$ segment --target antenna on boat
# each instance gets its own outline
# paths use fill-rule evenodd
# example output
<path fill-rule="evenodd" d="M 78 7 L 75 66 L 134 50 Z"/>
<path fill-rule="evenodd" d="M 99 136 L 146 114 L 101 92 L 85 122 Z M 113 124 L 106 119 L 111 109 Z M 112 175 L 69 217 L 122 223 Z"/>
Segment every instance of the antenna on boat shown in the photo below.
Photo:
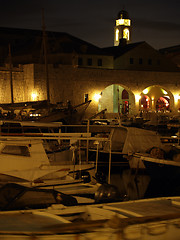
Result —
<path fill-rule="evenodd" d="M 43 39 L 43 49 L 44 53 L 45 69 L 45 76 L 46 80 L 47 96 L 47 100 L 49 104 L 50 102 L 49 86 L 49 79 L 48 70 L 47 55 L 47 39 L 46 30 L 44 18 L 44 9 L 42 9 L 42 23 Z"/>

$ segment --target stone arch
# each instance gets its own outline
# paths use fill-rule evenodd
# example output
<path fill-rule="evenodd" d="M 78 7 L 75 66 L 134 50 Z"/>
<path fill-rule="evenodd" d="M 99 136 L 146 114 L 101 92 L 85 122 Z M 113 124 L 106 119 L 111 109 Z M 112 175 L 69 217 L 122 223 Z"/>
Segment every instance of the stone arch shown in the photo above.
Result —
<path fill-rule="evenodd" d="M 140 105 L 140 109 L 143 110 L 162 111 L 166 110 L 168 111 L 172 109 L 174 104 L 174 101 L 173 94 L 168 90 L 164 87 L 159 85 L 151 85 L 153 86 L 149 86 L 144 89 L 141 94 Z M 146 104 L 145 102 L 146 100 Z"/>
<path fill-rule="evenodd" d="M 132 92 L 129 88 L 123 85 L 117 84 L 112 84 L 103 89 L 101 93 L 101 98 L 99 99 L 98 110 L 101 111 L 105 109 L 107 109 L 106 113 L 126 114 L 131 113 L 133 108 L 134 108 L 135 102 L 134 94 Z"/>

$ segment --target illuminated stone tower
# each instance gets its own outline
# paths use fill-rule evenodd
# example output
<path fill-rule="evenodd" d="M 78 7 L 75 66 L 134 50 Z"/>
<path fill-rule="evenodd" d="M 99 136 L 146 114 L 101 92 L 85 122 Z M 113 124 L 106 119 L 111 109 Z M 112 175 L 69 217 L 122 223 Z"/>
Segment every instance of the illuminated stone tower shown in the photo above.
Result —
<path fill-rule="evenodd" d="M 128 12 L 124 10 L 122 10 L 118 13 L 118 17 L 115 22 L 114 31 L 114 46 L 118 46 L 120 42 L 120 39 L 125 39 L 127 43 L 129 43 L 131 39 L 131 20 L 129 19 Z"/>

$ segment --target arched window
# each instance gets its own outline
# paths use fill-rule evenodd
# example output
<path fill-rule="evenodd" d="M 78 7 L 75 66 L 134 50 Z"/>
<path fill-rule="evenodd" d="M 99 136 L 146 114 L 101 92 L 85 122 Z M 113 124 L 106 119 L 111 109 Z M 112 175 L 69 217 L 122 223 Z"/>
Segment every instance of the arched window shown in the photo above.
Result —
<path fill-rule="evenodd" d="M 129 99 L 129 93 L 124 89 L 122 92 L 122 99 Z"/>
<path fill-rule="evenodd" d="M 116 41 L 119 41 L 119 29 L 116 29 Z"/>
<path fill-rule="evenodd" d="M 169 98 L 165 97 L 161 97 L 157 100 L 156 105 L 156 110 L 160 111 L 165 110 L 169 110 Z"/>
<path fill-rule="evenodd" d="M 129 37 L 130 39 L 129 34 L 129 29 L 127 28 L 126 27 L 123 31 L 123 38 L 127 39 L 129 42 Z"/>

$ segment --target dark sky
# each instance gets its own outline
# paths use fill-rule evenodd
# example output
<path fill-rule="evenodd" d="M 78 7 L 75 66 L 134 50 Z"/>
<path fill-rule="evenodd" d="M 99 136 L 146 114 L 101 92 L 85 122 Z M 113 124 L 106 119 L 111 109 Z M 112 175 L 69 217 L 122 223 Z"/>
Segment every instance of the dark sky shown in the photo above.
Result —
<path fill-rule="evenodd" d="M 127 10 L 132 21 L 133 30 L 132 35 L 132 42 L 145 41 L 153 47 L 157 49 L 168 47 L 180 44 L 180 0 L 125 0 L 121 1 L 117 0 L 0 0 L 0 27 L 11 27 L 33 29 L 42 29 L 42 10 L 44 7 L 44 10 L 46 29 L 51 31 L 66 32 L 74 36 L 100 47 L 104 47 L 113 46 L 113 32 L 114 22 L 119 11 L 123 9 Z"/>

